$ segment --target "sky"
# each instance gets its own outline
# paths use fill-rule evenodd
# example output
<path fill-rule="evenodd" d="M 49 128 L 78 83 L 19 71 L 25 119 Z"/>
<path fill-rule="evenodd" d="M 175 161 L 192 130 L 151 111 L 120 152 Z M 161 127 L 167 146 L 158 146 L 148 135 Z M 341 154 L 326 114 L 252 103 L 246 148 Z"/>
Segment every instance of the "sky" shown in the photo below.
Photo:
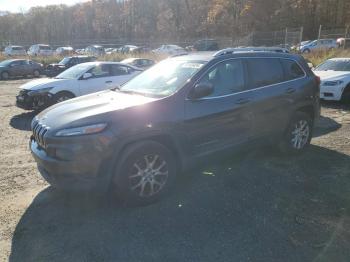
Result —
<path fill-rule="evenodd" d="M 24 12 L 28 11 L 31 7 L 37 6 L 56 5 L 60 4 L 73 5 L 80 2 L 85 2 L 89 0 L 0 0 L 0 11 L 20 12 Z"/>

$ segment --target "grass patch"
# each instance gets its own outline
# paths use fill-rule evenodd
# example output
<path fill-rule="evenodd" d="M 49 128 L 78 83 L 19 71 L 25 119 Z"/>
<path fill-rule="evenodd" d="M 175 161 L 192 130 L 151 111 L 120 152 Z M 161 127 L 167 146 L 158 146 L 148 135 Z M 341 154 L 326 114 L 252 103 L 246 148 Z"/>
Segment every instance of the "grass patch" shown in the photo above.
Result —
<path fill-rule="evenodd" d="M 342 57 L 350 57 L 350 50 L 348 49 L 332 49 L 334 50 L 326 51 L 321 51 L 313 52 L 309 54 L 303 54 L 303 56 L 311 62 L 312 62 L 313 65 L 316 66 L 324 62 L 325 60 L 333 58 Z"/>

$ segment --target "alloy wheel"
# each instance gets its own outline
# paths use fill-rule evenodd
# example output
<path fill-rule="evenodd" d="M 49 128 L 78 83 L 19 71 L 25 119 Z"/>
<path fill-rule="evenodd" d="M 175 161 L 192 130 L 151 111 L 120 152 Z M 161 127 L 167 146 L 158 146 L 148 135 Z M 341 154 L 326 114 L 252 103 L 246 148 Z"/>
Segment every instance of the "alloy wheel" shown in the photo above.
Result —
<path fill-rule="evenodd" d="M 305 147 L 305 146 L 308 142 L 310 134 L 310 130 L 309 123 L 305 120 L 301 120 L 296 123 L 292 132 L 291 141 L 290 141 L 293 148 L 299 150 Z"/>
<path fill-rule="evenodd" d="M 129 177 L 130 185 L 131 190 L 139 196 L 143 198 L 147 197 L 151 197 L 158 193 L 163 189 L 167 182 L 169 173 L 167 162 L 160 156 L 156 154 L 152 155 L 146 155 L 142 158 L 133 163 Z"/>

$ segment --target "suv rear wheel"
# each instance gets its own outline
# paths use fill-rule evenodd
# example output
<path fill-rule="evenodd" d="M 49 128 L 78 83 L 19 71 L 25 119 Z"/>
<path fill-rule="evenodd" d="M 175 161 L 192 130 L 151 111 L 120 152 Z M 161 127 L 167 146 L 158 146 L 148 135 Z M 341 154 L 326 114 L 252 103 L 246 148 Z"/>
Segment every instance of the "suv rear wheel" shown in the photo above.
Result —
<path fill-rule="evenodd" d="M 296 154 L 302 153 L 310 144 L 312 136 L 313 126 L 313 122 L 308 114 L 301 112 L 296 112 L 290 123 L 288 128 L 281 142 L 280 147 L 281 151 L 285 153 Z"/>
<path fill-rule="evenodd" d="M 144 141 L 130 146 L 125 150 L 120 161 L 120 166 L 116 168 L 112 183 L 112 191 L 127 204 L 138 205 L 148 204 L 156 201 L 166 194 L 174 183 L 176 175 L 176 162 L 173 153 L 161 144 L 153 141 Z"/>

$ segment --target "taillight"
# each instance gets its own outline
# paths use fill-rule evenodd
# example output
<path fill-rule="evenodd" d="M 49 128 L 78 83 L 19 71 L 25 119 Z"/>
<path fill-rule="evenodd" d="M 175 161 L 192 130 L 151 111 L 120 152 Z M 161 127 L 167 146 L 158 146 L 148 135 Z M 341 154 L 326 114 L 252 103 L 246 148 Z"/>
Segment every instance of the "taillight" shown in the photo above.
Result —
<path fill-rule="evenodd" d="M 318 86 L 320 86 L 321 82 L 321 80 L 319 76 L 316 76 L 315 79 Z"/>

